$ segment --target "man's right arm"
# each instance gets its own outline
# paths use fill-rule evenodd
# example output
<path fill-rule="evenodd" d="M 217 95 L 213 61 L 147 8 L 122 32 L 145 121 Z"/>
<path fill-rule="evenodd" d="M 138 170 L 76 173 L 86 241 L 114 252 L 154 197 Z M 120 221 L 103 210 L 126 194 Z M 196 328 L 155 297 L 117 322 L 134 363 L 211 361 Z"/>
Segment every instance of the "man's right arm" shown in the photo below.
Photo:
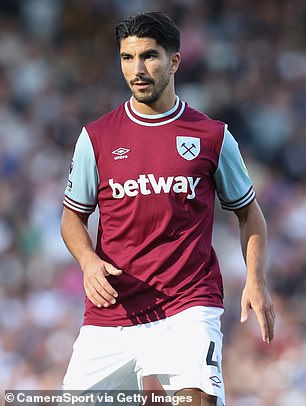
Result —
<path fill-rule="evenodd" d="M 80 215 L 64 207 L 61 222 L 61 231 L 62 237 L 69 251 L 78 262 L 84 274 L 84 288 L 87 296 L 92 303 L 99 307 L 106 307 L 115 303 L 118 293 L 112 287 L 107 280 L 107 275 L 112 275 L 117 276 L 121 275 L 122 271 L 117 269 L 112 265 L 100 259 L 94 250 L 90 236 L 87 229 L 88 215 Z"/>
<path fill-rule="evenodd" d="M 84 286 L 87 296 L 92 303 L 99 307 L 107 307 L 115 302 L 117 293 L 108 282 L 106 277 L 111 274 L 114 275 L 120 275 L 122 271 L 115 269 L 112 265 L 101 260 L 94 250 L 87 228 L 88 217 L 93 213 L 97 204 L 97 196 L 99 184 L 99 176 L 94 153 L 93 146 L 86 128 L 83 128 L 76 144 L 70 168 L 68 183 L 65 191 L 64 202 L 64 207 L 61 224 L 61 230 L 63 239 L 68 249 L 79 263 L 84 274 Z"/>

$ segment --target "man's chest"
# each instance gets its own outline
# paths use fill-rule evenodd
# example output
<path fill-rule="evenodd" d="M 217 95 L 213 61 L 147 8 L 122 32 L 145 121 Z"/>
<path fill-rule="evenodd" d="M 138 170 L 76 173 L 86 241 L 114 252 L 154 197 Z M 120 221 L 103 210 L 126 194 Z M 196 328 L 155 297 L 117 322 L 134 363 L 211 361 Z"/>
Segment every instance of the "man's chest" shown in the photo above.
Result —
<path fill-rule="evenodd" d="M 145 185 L 166 182 L 168 178 L 170 184 L 172 178 L 183 182 L 185 178 L 187 183 L 189 178 L 210 178 L 215 170 L 218 158 L 210 140 L 206 135 L 204 131 L 176 126 L 169 128 L 140 128 L 125 130 L 123 128 L 111 137 L 101 146 L 103 151 L 101 158 L 98 163 L 98 168 L 101 180 L 108 183 L 111 178 L 118 182 L 125 182 L 134 180 L 139 184 L 141 189 L 145 191 Z"/>

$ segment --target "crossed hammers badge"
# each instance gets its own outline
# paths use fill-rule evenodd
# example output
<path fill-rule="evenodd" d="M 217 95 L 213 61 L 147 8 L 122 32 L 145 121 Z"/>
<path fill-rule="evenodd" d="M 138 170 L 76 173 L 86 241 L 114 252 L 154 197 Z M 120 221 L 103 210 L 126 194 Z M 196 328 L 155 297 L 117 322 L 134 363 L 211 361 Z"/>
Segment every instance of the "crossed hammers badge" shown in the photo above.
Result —
<path fill-rule="evenodd" d="M 176 144 L 178 153 L 185 159 L 188 160 L 192 160 L 196 158 L 199 155 L 200 151 L 200 139 L 195 137 L 181 136 L 177 136 L 176 139 Z"/>

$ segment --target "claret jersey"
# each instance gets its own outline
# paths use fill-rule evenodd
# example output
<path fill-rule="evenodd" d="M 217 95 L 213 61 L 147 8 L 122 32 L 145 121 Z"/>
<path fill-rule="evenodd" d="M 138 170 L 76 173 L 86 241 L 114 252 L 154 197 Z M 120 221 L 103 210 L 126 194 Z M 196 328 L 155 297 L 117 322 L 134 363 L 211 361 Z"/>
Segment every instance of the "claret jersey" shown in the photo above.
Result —
<path fill-rule="evenodd" d="M 213 120 L 189 106 L 177 97 L 174 107 L 166 113 L 152 116 L 140 114 L 134 109 L 131 99 L 96 121 L 84 127 L 76 144 L 64 199 L 64 206 L 80 214 L 91 214 L 98 204 L 100 215 L 96 251 L 101 258 L 124 271 L 119 277 L 109 276 L 109 281 L 119 294 L 117 303 L 107 308 L 99 308 L 86 299 L 84 324 L 107 326 L 125 326 L 153 321 L 175 314 L 189 307 L 198 305 L 223 307 L 223 296 L 222 279 L 216 255 L 212 245 L 212 235 L 215 195 L 219 198 L 222 208 L 232 210 L 244 207 L 254 199 L 255 194 L 236 142 L 224 123 Z"/>

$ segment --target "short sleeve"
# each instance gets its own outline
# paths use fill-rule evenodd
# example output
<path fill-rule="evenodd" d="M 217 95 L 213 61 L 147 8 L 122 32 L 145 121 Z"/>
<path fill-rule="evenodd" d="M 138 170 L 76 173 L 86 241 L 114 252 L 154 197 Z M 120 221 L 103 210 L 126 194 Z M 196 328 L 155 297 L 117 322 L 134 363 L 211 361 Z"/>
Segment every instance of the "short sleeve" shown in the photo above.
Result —
<path fill-rule="evenodd" d="M 97 202 L 99 179 L 93 147 L 88 134 L 84 127 L 77 141 L 70 167 L 70 172 L 63 202 L 64 206 L 71 210 L 81 214 L 91 214 L 95 209 Z"/>
<path fill-rule="evenodd" d="M 252 182 L 250 178 L 239 149 L 238 144 L 232 135 L 228 130 L 226 125 L 223 143 L 221 148 L 217 170 L 214 175 L 214 178 L 216 186 L 216 192 L 222 208 L 226 210 L 237 210 L 251 203 L 255 197 L 255 193 Z"/>

